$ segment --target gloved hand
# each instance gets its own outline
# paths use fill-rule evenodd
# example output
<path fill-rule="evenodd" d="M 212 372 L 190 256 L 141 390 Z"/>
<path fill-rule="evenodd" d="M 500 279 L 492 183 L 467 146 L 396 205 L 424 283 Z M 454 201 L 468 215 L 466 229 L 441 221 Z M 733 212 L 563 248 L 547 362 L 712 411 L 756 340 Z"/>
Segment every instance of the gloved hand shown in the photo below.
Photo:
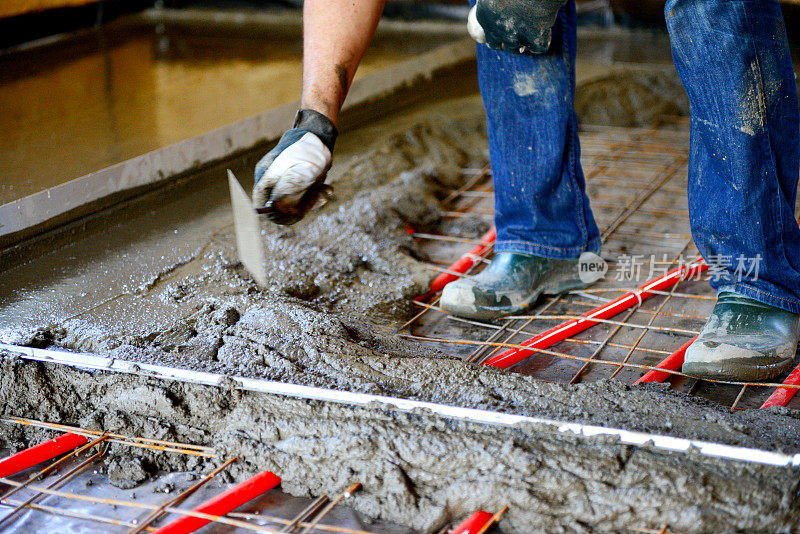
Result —
<path fill-rule="evenodd" d="M 476 4 L 470 11 L 468 19 L 468 29 L 470 34 L 477 42 L 486 44 L 492 48 L 522 54 L 528 52 L 535 54 L 542 54 L 548 51 L 558 10 L 565 4 L 567 0 L 477 0 Z"/>
<path fill-rule="evenodd" d="M 329 194 L 331 190 L 324 182 L 331 163 L 332 152 L 338 132 L 332 122 L 321 113 L 311 110 L 300 110 L 297 114 L 292 128 L 285 132 L 276 146 L 259 161 L 255 168 L 255 183 L 253 191 L 253 199 L 257 212 L 265 215 L 275 223 L 285 225 L 293 224 L 302 219 L 317 202 L 321 194 Z"/>

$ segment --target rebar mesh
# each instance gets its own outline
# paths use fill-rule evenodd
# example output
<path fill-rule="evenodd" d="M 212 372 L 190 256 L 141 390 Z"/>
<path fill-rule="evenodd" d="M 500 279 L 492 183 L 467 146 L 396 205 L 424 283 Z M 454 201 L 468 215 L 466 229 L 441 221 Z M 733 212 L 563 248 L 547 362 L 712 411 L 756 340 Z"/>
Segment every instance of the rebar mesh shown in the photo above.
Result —
<path fill-rule="evenodd" d="M 477 364 L 554 326 L 594 308 L 673 268 L 699 259 L 699 253 L 692 240 L 688 216 L 687 184 L 689 147 L 688 125 L 681 121 L 666 121 L 650 129 L 585 127 L 581 134 L 582 160 L 590 202 L 603 240 L 602 255 L 610 267 L 605 277 L 590 288 L 540 300 L 528 313 L 487 323 L 452 317 L 439 308 L 437 298 L 430 302 L 416 301 L 422 310 L 405 327 L 409 338 L 435 345 L 439 351 Z M 533 355 L 510 370 L 544 380 L 571 384 L 606 379 L 620 380 L 631 384 L 698 333 L 715 304 L 715 295 L 708 282 L 714 270 L 681 282 L 621 314 Z M 670 388 L 711 400 L 734 409 L 759 408 L 783 378 L 767 383 L 736 383 L 696 379 L 674 371 L 669 379 Z M 482 217 L 489 223 L 493 216 L 493 195 L 490 170 L 467 169 L 473 176 L 462 189 L 453 192 L 446 200 L 447 218 Z M 458 235 L 415 234 L 433 269 L 446 273 L 448 265 L 478 240 Z M 491 250 L 471 270 L 478 273 L 492 258 Z M 800 399 L 796 396 L 788 406 L 800 408 Z"/>

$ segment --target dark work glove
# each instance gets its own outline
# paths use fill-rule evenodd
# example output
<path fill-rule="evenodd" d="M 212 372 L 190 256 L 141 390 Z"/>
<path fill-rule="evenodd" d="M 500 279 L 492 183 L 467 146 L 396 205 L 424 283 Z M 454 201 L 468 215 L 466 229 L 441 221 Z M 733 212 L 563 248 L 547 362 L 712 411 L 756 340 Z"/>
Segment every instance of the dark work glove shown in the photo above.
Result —
<path fill-rule="evenodd" d="M 469 13 L 468 24 L 469 33 L 477 42 L 486 44 L 492 48 L 522 54 L 528 52 L 534 54 L 543 54 L 548 50 L 558 10 L 565 4 L 567 0 L 477 0 L 476 4 Z"/>
<path fill-rule="evenodd" d="M 300 110 L 297 114 L 292 128 L 285 132 L 275 147 L 258 162 L 255 168 L 255 183 L 253 191 L 253 200 L 257 211 L 277 224 L 290 225 L 302 219 L 314 206 L 323 194 L 329 194 L 331 190 L 324 182 L 331 165 L 333 147 L 338 133 L 332 122 L 321 113 L 311 110 Z"/>

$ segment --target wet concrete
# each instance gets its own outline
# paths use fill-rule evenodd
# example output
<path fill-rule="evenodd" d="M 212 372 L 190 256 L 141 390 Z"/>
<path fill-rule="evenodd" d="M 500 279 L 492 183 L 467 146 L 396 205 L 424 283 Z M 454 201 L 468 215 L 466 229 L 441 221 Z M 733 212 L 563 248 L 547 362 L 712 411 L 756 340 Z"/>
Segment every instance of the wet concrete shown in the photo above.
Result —
<path fill-rule="evenodd" d="M 689 101 L 674 67 L 637 66 L 613 71 L 585 81 L 576 95 L 575 109 L 583 124 L 601 125 L 623 127 L 643 127 L 655 124 L 663 117 L 689 117 Z"/>
<path fill-rule="evenodd" d="M 501 428 L 447 420 L 429 413 L 402 414 L 379 406 L 359 408 L 136 377 L 87 372 L 48 364 L 24 363 L 3 358 L 0 376 L 0 394 L 6 414 L 13 398 L 13 414 L 74 424 L 96 429 L 123 427 L 128 434 L 213 445 L 221 456 L 239 458 L 230 471 L 237 479 L 267 468 L 282 477 L 282 490 L 297 496 L 332 495 L 356 480 L 365 486 L 347 504 L 369 516 L 403 523 L 421 532 L 430 532 L 479 508 L 494 510 L 508 504 L 511 509 L 503 524 L 505 532 L 607 532 L 669 525 L 672 531 L 689 532 L 748 531 L 787 531 L 800 526 L 796 469 L 717 460 L 694 453 L 671 453 L 650 448 L 621 445 L 613 440 L 580 438 L 535 425 Z M 141 451 L 138 462 L 154 470 L 207 470 L 202 459 Z M 2 437 L 13 449 L 44 437 L 42 432 L 28 427 L 2 425 Z M 110 468 L 113 473 L 131 462 L 129 450 L 114 446 Z M 798 421 L 767 413 L 765 419 L 791 429 Z M 695 421 L 700 432 L 715 425 L 700 418 Z M 636 398 L 649 393 L 638 391 L 617 398 Z M 123 477 L 116 482 L 124 487 L 136 481 Z M 660 405 L 680 406 L 667 396 Z M 567 394 L 580 400 L 580 387 Z"/>
<path fill-rule="evenodd" d="M 367 391 L 406 392 L 395 380 L 376 373 L 362 358 L 418 355 L 421 349 L 390 335 L 414 310 L 410 299 L 427 291 L 428 283 L 437 273 L 421 262 L 421 250 L 407 232 L 409 226 L 419 231 L 449 231 L 455 223 L 444 218 L 439 201 L 467 178 L 460 169 L 481 167 L 487 163 L 484 119 L 480 100 L 475 96 L 429 104 L 342 136 L 329 180 L 338 198 L 293 228 L 263 224 L 269 284 L 263 289 L 254 284 L 238 262 L 223 169 L 214 169 L 108 214 L 107 223 L 83 232 L 50 251 L 33 246 L 24 257 L 12 259 L 0 286 L 0 341 L 28 345 L 54 345 L 73 350 L 107 353 L 116 357 L 318 385 L 335 385 Z M 238 176 L 249 177 L 256 153 L 231 163 Z M 465 237 L 481 235 L 486 223 L 463 228 Z"/>
<path fill-rule="evenodd" d="M 115 337 L 134 335 L 145 337 L 196 314 L 210 298 L 240 306 L 243 314 L 249 304 L 274 296 L 293 297 L 326 309 L 344 305 L 344 311 L 360 314 L 369 311 L 397 318 L 409 311 L 408 299 L 422 292 L 433 273 L 413 259 L 414 243 L 406 231 L 408 223 L 423 229 L 436 222 L 441 213 L 436 198 L 443 182 L 464 179 L 457 169 L 483 164 L 486 160 L 480 107 L 473 97 L 421 109 L 406 116 L 393 118 L 344 136 L 337 148 L 337 161 L 329 176 L 338 199 L 290 230 L 265 224 L 273 283 L 264 290 L 258 289 L 238 263 L 224 169 L 214 169 L 106 214 L 105 224 L 84 230 L 49 251 L 32 246 L 22 258 L 6 257 L 6 275 L 0 282 L 0 335 L 8 342 L 43 325 L 84 324 Z M 261 154 L 252 154 L 229 164 L 240 177 L 251 177 L 253 161 Z M 435 114 L 439 120 L 425 122 L 424 115 Z M 460 134 L 462 147 L 452 138 Z M 459 115 L 469 117 L 459 124 Z"/>

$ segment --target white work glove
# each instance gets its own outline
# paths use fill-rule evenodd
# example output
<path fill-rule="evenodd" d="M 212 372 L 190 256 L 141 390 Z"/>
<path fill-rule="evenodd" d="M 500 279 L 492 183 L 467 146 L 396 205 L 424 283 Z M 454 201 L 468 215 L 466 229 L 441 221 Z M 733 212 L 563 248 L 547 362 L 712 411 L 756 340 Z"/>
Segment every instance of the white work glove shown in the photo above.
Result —
<path fill-rule="evenodd" d="M 324 182 L 331 165 L 332 151 L 337 134 L 336 128 L 330 120 L 322 114 L 312 110 L 299 110 L 292 128 L 284 133 L 277 145 L 258 162 L 255 168 L 255 183 L 253 191 L 253 200 L 258 212 L 265 215 L 275 223 L 285 225 L 293 224 L 303 218 L 314 206 L 322 194 L 329 195 L 331 190 Z"/>
<path fill-rule="evenodd" d="M 467 24 L 469 33 L 478 43 L 487 44 L 490 48 L 522 54 L 526 53 L 537 54 L 546 53 L 549 48 L 552 35 L 552 28 L 556 20 L 559 9 L 565 4 L 567 0 L 477 0 L 476 4 L 470 11 Z"/>

